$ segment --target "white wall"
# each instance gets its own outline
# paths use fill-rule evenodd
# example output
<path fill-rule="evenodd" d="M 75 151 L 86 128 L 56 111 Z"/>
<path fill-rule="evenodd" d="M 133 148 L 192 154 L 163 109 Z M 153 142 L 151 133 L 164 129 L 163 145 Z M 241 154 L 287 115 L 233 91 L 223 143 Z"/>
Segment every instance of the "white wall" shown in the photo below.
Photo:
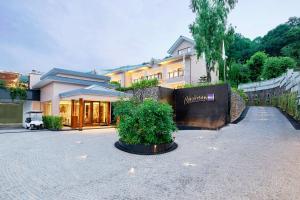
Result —
<path fill-rule="evenodd" d="M 58 116 L 59 114 L 59 105 L 60 99 L 59 94 L 65 92 L 86 87 L 87 86 L 62 83 L 52 82 L 54 83 L 51 83 L 42 88 L 41 89 L 41 102 L 45 102 L 50 101 L 52 102 L 52 109 L 51 114 L 54 115 Z"/>
<path fill-rule="evenodd" d="M 193 49 L 194 45 L 189 42 L 185 41 L 183 41 L 174 51 L 172 54 L 172 56 L 177 56 L 178 54 L 178 50 L 185 49 L 189 47 L 190 47 L 193 52 Z"/>
<path fill-rule="evenodd" d="M 41 74 L 39 73 L 31 72 L 33 73 L 29 73 L 29 88 L 32 89 L 32 86 L 39 82 L 40 80 Z"/>

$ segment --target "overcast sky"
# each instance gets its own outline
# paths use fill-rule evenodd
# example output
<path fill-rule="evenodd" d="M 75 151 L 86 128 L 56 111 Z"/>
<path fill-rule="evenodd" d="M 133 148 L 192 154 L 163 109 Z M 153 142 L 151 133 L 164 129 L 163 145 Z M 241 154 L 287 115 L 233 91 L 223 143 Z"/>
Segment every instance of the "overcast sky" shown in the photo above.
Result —
<path fill-rule="evenodd" d="M 18 71 L 24 73 L 28 72 L 34 69 L 45 72 L 54 67 L 58 67 L 83 71 L 107 69 L 113 67 L 140 63 L 149 61 L 152 57 L 161 59 L 167 55 L 167 51 L 180 35 L 190 36 L 188 26 L 194 19 L 194 15 L 189 8 L 190 0 L 57 0 L 0 0 L 0 70 Z M 291 16 L 300 16 L 300 0 L 240 0 L 230 16 L 229 22 L 235 26 L 237 31 L 252 39 L 265 34 L 269 30 L 286 21 Z"/>

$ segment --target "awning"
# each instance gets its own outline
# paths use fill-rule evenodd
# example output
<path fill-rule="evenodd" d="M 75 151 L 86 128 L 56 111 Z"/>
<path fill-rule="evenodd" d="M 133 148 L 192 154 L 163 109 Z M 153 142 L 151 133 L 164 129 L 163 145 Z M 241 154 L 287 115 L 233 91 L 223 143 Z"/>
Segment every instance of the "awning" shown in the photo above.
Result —
<path fill-rule="evenodd" d="M 67 92 L 61 93 L 59 95 L 62 100 L 77 100 L 81 98 L 85 100 L 96 101 L 107 101 L 112 102 L 120 100 L 122 98 L 129 98 L 133 95 L 111 89 L 97 85 L 93 85 L 88 87 L 79 89 L 72 90 Z"/>

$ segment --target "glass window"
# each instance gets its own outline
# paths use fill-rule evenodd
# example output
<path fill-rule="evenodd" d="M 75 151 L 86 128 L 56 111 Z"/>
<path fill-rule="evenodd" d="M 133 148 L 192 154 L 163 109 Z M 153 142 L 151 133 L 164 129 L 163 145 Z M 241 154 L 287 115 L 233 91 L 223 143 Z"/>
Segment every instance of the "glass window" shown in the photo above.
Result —
<path fill-rule="evenodd" d="M 70 126 L 71 124 L 71 101 L 60 101 L 59 109 L 60 113 L 60 117 L 61 116 L 63 120 L 63 124 L 66 125 Z"/>

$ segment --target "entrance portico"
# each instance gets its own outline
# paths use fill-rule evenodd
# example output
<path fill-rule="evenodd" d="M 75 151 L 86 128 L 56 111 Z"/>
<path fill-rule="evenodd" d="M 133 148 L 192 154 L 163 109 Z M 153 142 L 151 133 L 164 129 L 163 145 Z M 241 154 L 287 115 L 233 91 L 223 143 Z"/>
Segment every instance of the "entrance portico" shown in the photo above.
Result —
<path fill-rule="evenodd" d="M 124 93 L 115 90 L 102 87 L 103 86 L 94 85 L 86 88 L 78 89 L 60 94 L 60 116 L 62 116 L 64 125 L 67 125 L 80 130 L 86 126 L 109 126 L 111 123 L 111 103 L 116 101 L 123 97 L 127 97 L 128 95 Z"/>

